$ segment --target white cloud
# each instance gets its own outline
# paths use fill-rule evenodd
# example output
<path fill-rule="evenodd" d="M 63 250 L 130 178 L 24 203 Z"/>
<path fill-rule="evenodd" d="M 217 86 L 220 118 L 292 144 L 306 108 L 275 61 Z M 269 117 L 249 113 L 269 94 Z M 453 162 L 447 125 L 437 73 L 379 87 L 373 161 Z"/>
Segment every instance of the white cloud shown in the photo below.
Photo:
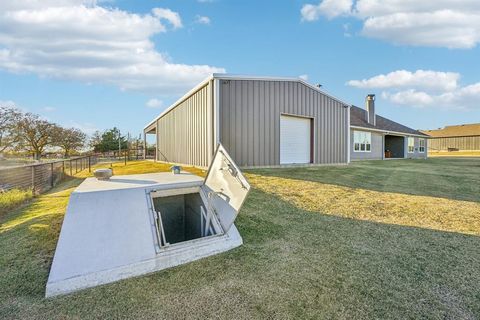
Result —
<path fill-rule="evenodd" d="M 427 70 L 418 70 L 414 72 L 404 70 L 401 70 L 375 76 L 368 79 L 358 80 L 351 80 L 346 83 L 357 88 L 368 89 L 380 89 L 384 90 L 381 95 L 383 99 L 397 105 L 403 105 L 422 108 L 427 107 L 435 107 L 449 109 L 476 109 L 480 108 L 480 82 L 465 86 L 459 85 L 460 74 L 451 72 L 442 72 Z"/>
<path fill-rule="evenodd" d="M 197 15 L 195 21 L 196 23 L 209 25 L 211 22 L 210 18 L 206 16 L 203 16 Z"/>
<path fill-rule="evenodd" d="M 152 98 L 146 102 L 146 106 L 150 108 L 159 108 L 163 106 L 163 101 L 160 100 L 155 98 Z"/>
<path fill-rule="evenodd" d="M 347 85 L 353 86 L 359 88 L 395 88 L 408 87 L 423 88 L 435 90 L 453 90 L 457 87 L 457 83 L 460 77 L 460 74 L 452 72 L 440 72 L 428 70 L 418 70 L 414 72 L 403 70 L 397 70 L 399 71 L 394 71 L 387 74 L 381 74 L 368 79 L 356 80 L 351 80 L 347 82 Z"/>
<path fill-rule="evenodd" d="M 308 81 L 309 77 L 308 74 L 303 74 L 299 76 L 299 78 L 305 81 Z"/>
<path fill-rule="evenodd" d="M 350 14 L 351 9 L 353 4 L 353 0 L 322 0 L 318 5 L 306 4 L 301 8 L 302 21 L 311 21 L 318 20 L 321 15 L 325 16 L 328 18 L 333 18 L 342 15 Z"/>
<path fill-rule="evenodd" d="M 81 81 L 85 83 L 99 83 L 117 86 L 124 90 L 150 91 L 160 95 L 165 94 L 179 94 L 193 86 L 211 73 L 225 72 L 225 69 L 204 65 L 193 65 L 174 63 L 164 54 L 158 52 L 150 39 L 153 35 L 168 31 L 162 21 L 167 21 L 174 28 L 181 27 L 181 20 L 178 14 L 170 10 L 156 8 L 149 14 L 142 15 L 130 13 L 119 9 L 101 7 L 91 0 L 22 0 L 0 3 L 0 69 L 15 73 L 32 73 L 44 77 Z"/>
<path fill-rule="evenodd" d="M 368 18 L 365 22 L 363 27 L 362 34 L 371 37 L 389 41 L 390 40 L 396 44 L 420 46 L 442 47 L 453 48 L 473 48 L 480 40 L 480 14 L 476 13 L 472 14 L 464 12 L 457 12 L 449 10 L 442 10 L 429 13 L 396 13 L 384 16 Z"/>
<path fill-rule="evenodd" d="M 404 45 L 458 48 L 473 48 L 480 42 L 480 1 L 474 0 L 427 0 L 423 1 L 413 0 L 358 0 L 349 7 L 346 0 L 338 1 L 324 0 L 315 5 L 310 4 L 304 5 L 301 11 L 303 20 L 308 21 L 318 20 L 322 15 L 330 19 L 342 15 L 349 15 L 363 21 L 363 27 L 361 33 L 366 36 Z"/>
<path fill-rule="evenodd" d="M 171 23 L 176 30 L 176 28 L 180 28 L 183 26 L 182 23 L 180 16 L 177 12 L 173 12 L 173 11 L 169 9 L 159 8 L 154 8 L 152 11 L 154 15 L 155 16 L 161 19 L 164 19 Z"/>
<path fill-rule="evenodd" d="M 17 0 L 13 1 L 0 1 L 0 11 L 8 11 L 27 10 L 42 9 L 48 7 L 58 7 L 67 6 L 84 5 L 90 7 L 96 5 L 97 1 L 95 0 Z"/>
<path fill-rule="evenodd" d="M 393 93 L 387 92 L 382 92 L 382 98 L 398 105 L 405 105 L 422 108 L 426 107 L 430 107 L 450 109 L 461 109 L 466 110 L 479 109 L 480 107 L 478 101 L 480 101 L 480 83 L 476 83 L 451 92 L 446 92 L 439 94 L 433 94 L 413 89 Z"/>
<path fill-rule="evenodd" d="M 435 101 L 434 97 L 430 95 L 425 92 L 417 91 L 414 89 L 407 90 L 394 93 L 384 92 L 382 94 L 382 98 L 390 101 L 395 104 L 402 105 L 409 105 L 418 107 L 422 107 L 429 106 L 433 105 Z"/>
<path fill-rule="evenodd" d="M 357 15 L 364 18 L 371 16 L 379 16 L 403 12 L 430 12 L 448 9 L 468 12 L 477 11 L 479 10 L 479 5 L 477 0 L 425 0 L 421 1 L 415 0 L 357 0 L 355 7 L 355 11 Z"/>

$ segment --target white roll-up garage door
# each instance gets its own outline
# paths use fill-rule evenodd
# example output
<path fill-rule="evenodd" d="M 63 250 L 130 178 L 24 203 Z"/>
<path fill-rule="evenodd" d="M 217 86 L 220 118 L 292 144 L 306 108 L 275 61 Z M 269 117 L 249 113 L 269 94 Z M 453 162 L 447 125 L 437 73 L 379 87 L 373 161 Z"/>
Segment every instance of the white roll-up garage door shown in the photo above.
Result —
<path fill-rule="evenodd" d="M 295 163 L 302 164 L 311 162 L 310 152 L 311 144 L 311 119 L 307 118 L 282 115 L 280 121 L 280 164 L 291 164 Z"/>

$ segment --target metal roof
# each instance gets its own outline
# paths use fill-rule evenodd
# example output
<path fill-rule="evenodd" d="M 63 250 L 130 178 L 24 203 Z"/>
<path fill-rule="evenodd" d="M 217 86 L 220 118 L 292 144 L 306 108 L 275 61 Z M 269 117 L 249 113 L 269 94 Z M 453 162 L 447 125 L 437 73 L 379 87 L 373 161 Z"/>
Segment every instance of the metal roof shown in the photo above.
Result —
<path fill-rule="evenodd" d="M 472 124 L 468 124 L 456 125 L 446 126 L 442 128 L 435 130 L 422 130 L 420 131 L 434 138 L 453 137 L 480 136 L 480 123 L 476 123 Z"/>

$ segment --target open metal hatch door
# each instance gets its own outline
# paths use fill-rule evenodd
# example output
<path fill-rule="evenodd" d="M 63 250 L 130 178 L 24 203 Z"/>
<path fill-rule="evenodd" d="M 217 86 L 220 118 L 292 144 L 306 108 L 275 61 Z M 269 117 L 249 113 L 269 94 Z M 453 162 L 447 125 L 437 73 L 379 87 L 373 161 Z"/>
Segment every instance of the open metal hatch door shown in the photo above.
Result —
<path fill-rule="evenodd" d="M 218 144 L 213 160 L 210 166 L 202 188 L 208 199 L 209 209 L 208 215 L 212 214 L 216 214 L 225 234 L 229 230 L 239 212 L 246 197 L 250 189 L 250 185 L 247 181 L 222 145 Z M 210 216 L 207 220 L 207 226 L 209 221 Z"/>

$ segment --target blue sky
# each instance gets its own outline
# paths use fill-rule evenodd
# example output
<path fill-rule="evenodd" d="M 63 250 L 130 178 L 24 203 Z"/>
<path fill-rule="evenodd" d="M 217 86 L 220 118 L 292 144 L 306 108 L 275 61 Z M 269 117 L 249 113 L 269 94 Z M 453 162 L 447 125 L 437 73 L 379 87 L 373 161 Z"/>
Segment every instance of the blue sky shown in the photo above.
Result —
<path fill-rule="evenodd" d="M 78 127 L 89 133 L 117 126 L 123 131 L 138 135 L 146 124 L 209 73 L 223 71 L 238 74 L 298 77 L 305 75 L 310 83 L 321 83 L 326 91 L 352 104 L 363 106 L 366 93 L 376 93 L 378 113 L 411 127 L 431 129 L 450 124 L 480 122 L 480 21 L 480 4 L 470 0 L 449 1 L 349 0 L 300 1 L 166 0 L 137 1 L 117 0 L 103 1 L 81 0 L 22 0 L 0 5 L 0 101 L 34 112 L 63 125 Z"/>

